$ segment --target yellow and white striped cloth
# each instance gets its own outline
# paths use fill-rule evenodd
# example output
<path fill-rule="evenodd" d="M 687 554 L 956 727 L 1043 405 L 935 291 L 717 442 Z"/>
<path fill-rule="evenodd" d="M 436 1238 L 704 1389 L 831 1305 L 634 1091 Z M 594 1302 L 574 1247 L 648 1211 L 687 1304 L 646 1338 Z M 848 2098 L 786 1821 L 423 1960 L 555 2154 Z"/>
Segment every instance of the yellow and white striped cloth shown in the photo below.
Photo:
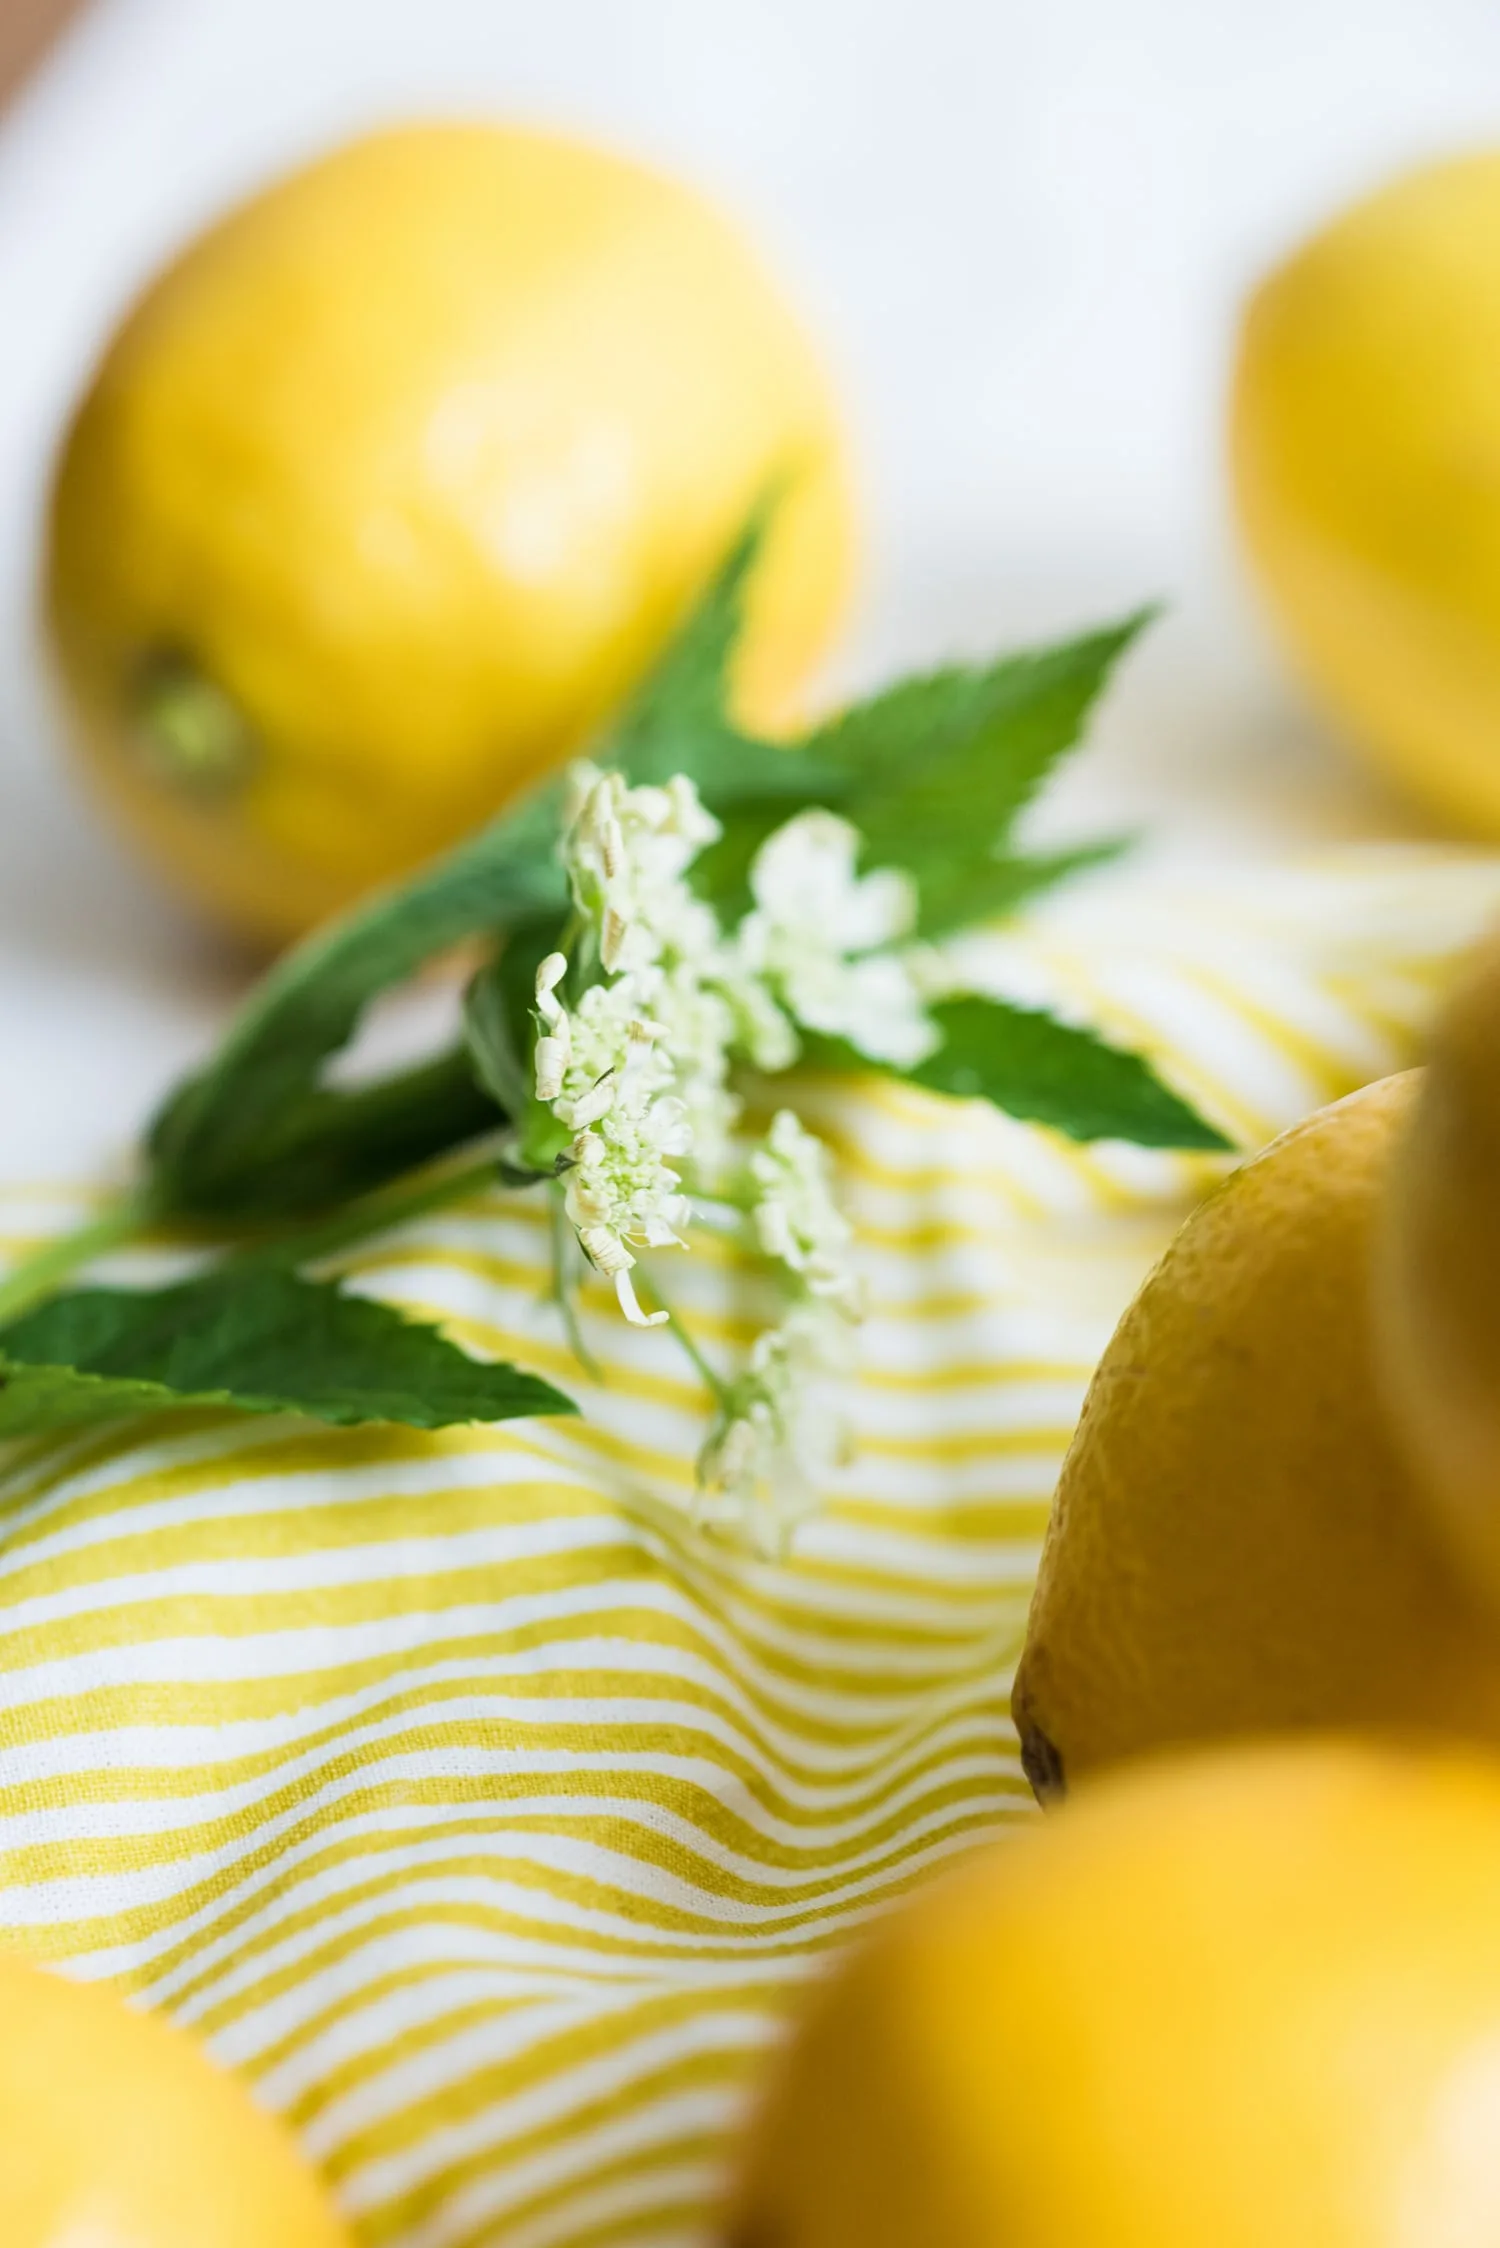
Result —
<path fill-rule="evenodd" d="M 689 1510 L 701 1406 L 669 1342 L 589 1307 L 604 1385 L 581 1380 L 545 1301 L 545 1232 L 529 1201 L 501 1194 L 391 1236 L 358 1259 L 359 1285 L 444 1313 L 461 1340 L 541 1368 L 580 1395 L 586 1419 L 426 1435 L 195 1415 L 14 1449 L 0 1488 L 0 1941 L 120 1986 L 191 2025 L 294 2125 L 368 2242 L 415 2248 L 705 2242 L 731 2131 L 801 1982 L 903 1888 L 1026 1810 L 1006 1695 L 1050 1489 L 1092 1365 L 1133 1286 L 1218 1162 L 1067 1144 L 989 1113 L 872 1085 L 815 1094 L 816 1115 L 840 1148 L 872 1304 L 852 1404 L 860 1450 L 785 1560 L 763 1561 L 694 1533 Z M 1404 1061 L 1454 952 L 1500 902 L 1500 861 L 1481 855 L 1394 847 L 1200 883 L 1113 877 L 1056 899 L 1015 932 L 969 944 L 976 980 L 1057 1000 L 1153 1049 L 1186 1090 L 1251 1146 L 1310 1107 Z M 726 1358 L 746 1330 L 731 1261 L 714 1249 L 680 1260 L 675 1293 Z M 71 1216 L 61 1196 L 0 1202 L 10 1251 Z"/>

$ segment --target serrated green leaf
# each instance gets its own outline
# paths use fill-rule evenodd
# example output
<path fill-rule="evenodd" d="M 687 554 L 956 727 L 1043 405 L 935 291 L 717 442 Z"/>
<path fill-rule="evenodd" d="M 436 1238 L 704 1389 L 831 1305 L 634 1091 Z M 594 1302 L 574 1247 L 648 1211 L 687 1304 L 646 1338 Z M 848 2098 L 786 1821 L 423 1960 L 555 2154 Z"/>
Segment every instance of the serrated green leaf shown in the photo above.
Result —
<path fill-rule="evenodd" d="M 1131 847 L 1134 838 L 1114 837 L 1051 853 L 993 856 L 955 868 L 945 879 L 932 881 L 922 895 L 922 934 L 933 939 L 1014 913 L 1022 904 L 1079 873 L 1110 863 Z"/>
<path fill-rule="evenodd" d="M 497 1091 L 506 1087 L 509 1111 L 515 1123 L 519 1157 L 518 1175 L 552 1176 L 557 1159 L 574 1135 L 535 1099 L 533 1055 L 536 972 L 542 960 L 557 948 L 563 925 L 560 917 L 551 916 L 514 930 L 498 956 L 477 972 L 465 997 L 465 1027 L 471 1058 L 482 1080 Z"/>
<path fill-rule="evenodd" d="M 804 1041 L 807 1060 L 814 1065 L 849 1071 L 875 1071 L 953 1098 L 983 1099 L 1019 1120 L 1046 1125 L 1079 1142 L 1119 1138 L 1146 1147 L 1223 1152 L 1233 1144 L 1159 1077 L 1145 1056 L 1113 1045 L 1092 1030 L 1062 1022 L 1050 1013 L 987 997 L 967 996 L 943 1001 L 929 1010 L 943 1044 L 923 1062 L 906 1071 L 868 1057 L 846 1041 L 811 1037 Z"/>
<path fill-rule="evenodd" d="M 464 1005 L 465 1038 L 470 1061 L 483 1086 L 511 1118 L 519 1118 L 532 1101 L 532 1087 L 525 1059 L 525 1041 L 512 1021 L 507 986 L 500 973 L 498 961 L 491 961 L 477 971 L 466 989 Z"/>
<path fill-rule="evenodd" d="M 722 835 L 698 855 L 687 876 L 698 896 L 713 906 L 725 929 L 732 929 L 753 904 L 749 886 L 749 870 L 763 842 L 802 807 L 788 805 L 784 799 L 757 799 L 740 804 L 722 815 Z"/>
<path fill-rule="evenodd" d="M 781 800 L 784 817 L 801 804 L 846 794 L 850 778 L 836 761 L 811 758 L 804 745 L 770 743 L 741 730 L 729 717 L 730 663 L 741 626 L 748 584 L 762 552 L 771 515 L 770 501 L 754 512 L 650 675 L 625 707 L 599 754 L 607 762 L 617 764 L 633 785 L 663 785 L 679 772 L 694 780 L 709 807 L 719 813 L 752 797 Z"/>
<path fill-rule="evenodd" d="M 1047 1125 L 1078 1141 L 1121 1139 L 1142 1146 L 1220 1151 L 1232 1143 L 1158 1076 L 1146 1057 L 1111 1044 L 1094 1031 L 1065 1023 L 1047 1012 L 985 997 L 969 996 L 942 1002 L 930 1011 L 944 1039 L 937 1052 L 903 1076 L 927 1089 L 959 1098 L 983 1098 L 1019 1119 Z"/>
<path fill-rule="evenodd" d="M 674 774 L 732 758 L 741 737 L 727 717 L 729 665 L 741 627 L 747 585 L 765 540 L 766 518 L 758 509 L 741 531 L 648 676 L 629 700 L 610 733 L 607 752 L 634 784 L 665 784 Z"/>
<path fill-rule="evenodd" d="M 462 1044 L 424 1064 L 350 1091 L 316 1088 L 267 1121 L 258 1163 L 228 1167 L 217 1180 L 212 1215 L 224 1223 L 257 1225 L 304 1218 L 366 1194 L 494 1129 L 500 1120 L 493 1098 L 477 1082 L 469 1053 Z"/>
<path fill-rule="evenodd" d="M 922 897 L 922 935 L 935 938 L 1013 913 L 1021 904 L 1079 873 L 1110 863 L 1133 845 L 1134 837 L 1110 837 L 1054 852 L 1008 853 L 954 866 Z M 726 817 L 722 837 L 699 856 L 689 875 L 696 892 L 715 908 L 726 926 L 731 926 L 751 907 L 750 870 L 761 846 L 789 815 L 784 803 L 757 802 L 741 807 Z"/>
<path fill-rule="evenodd" d="M 212 1061 L 171 1095 L 149 1130 L 147 1145 L 153 1184 L 162 1214 L 202 1217 L 306 1207 L 300 1195 L 283 1204 L 277 1194 L 279 1151 L 339 1120 L 332 1134 L 351 1150 L 368 1120 L 373 1142 L 362 1157 L 364 1187 L 394 1173 L 380 1170 L 378 1147 L 386 1125 L 378 1101 L 332 1109 L 336 1097 L 319 1083 L 330 1058 L 348 1042 L 373 1000 L 449 948 L 473 936 L 498 931 L 562 900 L 564 882 L 551 850 L 556 822 L 555 792 L 549 790 L 401 887 L 388 890 L 309 938 L 272 969 L 240 1013 Z"/>
<path fill-rule="evenodd" d="M 1151 612 L 1144 611 L 1110 628 L 981 667 L 953 667 L 910 680 L 846 712 L 812 737 L 807 750 L 816 763 L 832 759 L 848 768 L 854 781 L 842 808 L 864 836 L 863 864 L 899 867 L 916 878 L 920 897 L 919 933 L 928 937 L 961 925 L 959 900 L 970 883 L 982 896 L 989 865 L 1012 855 L 1007 842 L 1013 824 L 1063 754 L 1072 746 L 1115 661 L 1141 630 Z"/>
<path fill-rule="evenodd" d="M 545 1381 L 509 1365 L 473 1360 L 431 1327 L 406 1318 L 393 1308 L 278 1269 L 246 1262 L 153 1292 L 90 1288 L 59 1295 L 0 1330 L 0 1439 L 173 1408 L 221 1406 L 252 1414 L 295 1412 L 338 1426 L 387 1421 L 423 1428 L 574 1412 L 572 1402 Z"/>
<path fill-rule="evenodd" d="M 852 773 L 859 802 L 878 802 L 892 789 L 904 794 L 914 779 L 928 780 L 930 761 L 944 765 L 955 755 L 976 760 L 975 779 L 983 783 L 1003 820 L 1033 794 L 1060 752 L 1069 746 L 1115 662 L 1157 613 L 1148 606 L 1113 624 L 1056 644 L 1005 655 L 988 664 L 951 666 L 911 677 L 836 715 L 808 737 L 807 748 L 821 761 L 830 760 Z M 912 775 L 912 759 L 921 759 L 922 774 Z"/>

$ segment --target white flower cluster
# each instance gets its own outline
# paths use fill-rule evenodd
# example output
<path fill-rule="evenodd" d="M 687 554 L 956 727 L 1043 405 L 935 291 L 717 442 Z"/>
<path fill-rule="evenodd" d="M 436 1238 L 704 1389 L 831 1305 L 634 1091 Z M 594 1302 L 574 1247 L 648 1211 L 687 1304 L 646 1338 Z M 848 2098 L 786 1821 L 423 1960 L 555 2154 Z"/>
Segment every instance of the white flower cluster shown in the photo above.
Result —
<path fill-rule="evenodd" d="M 719 938 L 712 911 L 695 898 L 681 878 L 698 853 L 722 831 L 704 807 L 692 782 L 678 775 L 665 787 L 629 788 L 621 776 L 581 761 L 570 770 L 562 852 L 579 912 L 597 925 L 602 966 L 611 974 L 651 969 L 668 949 L 689 957 Z"/>
<path fill-rule="evenodd" d="M 830 812 L 814 809 L 800 813 L 769 837 L 758 854 L 750 877 L 755 909 L 740 927 L 739 949 L 745 967 L 766 981 L 783 1006 L 807 1029 L 848 1040 L 873 1059 L 910 1067 L 924 1058 L 938 1041 L 920 1002 L 915 980 L 901 952 L 888 949 L 910 936 L 916 921 L 917 894 L 907 874 L 890 868 L 856 877 L 859 831 Z"/>
<path fill-rule="evenodd" d="M 585 763 L 572 768 L 561 849 L 579 927 L 581 972 L 594 974 L 570 1008 L 559 995 L 573 967 L 561 951 L 548 956 L 536 975 L 535 1095 L 572 1135 L 565 1159 L 565 1207 L 589 1262 L 613 1279 L 626 1318 L 650 1326 L 670 1315 L 641 1309 L 631 1276 L 638 1248 L 679 1244 L 692 1212 L 680 1165 L 691 1160 L 691 1187 L 712 1194 L 726 1179 L 740 1104 L 729 1083 L 734 1061 L 775 1073 L 798 1058 L 797 1026 L 850 1041 L 874 1059 L 910 1066 L 936 1043 L 917 988 L 916 957 L 901 950 L 915 920 L 915 894 L 907 876 L 891 871 L 857 875 L 858 831 L 826 811 L 801 811 L 765 840 L 750 870 L 753 909 L 731 936 L 686 879 L 694 858 L 722 832 L 685 776 L 662 787 L 629 787 L 620 775 Z M 758 1338 L 744 1374 L 726 1391 L 719 1423 L 699 1465 L 705 1482 L 743 1506 L 762 1483 L 781 1495 L 807 1492 L 811 1466 L 837 1449 L 832 1416 L 807 1404 L 814 1382 L 841 1364 L 859 1301 L 848 1263 L 850 1229 L 834 1203 L 826 1148 L 785 1109 L 745 1161 L 753 1228 L 762 1251 L 779 1265 L 793 1300 L 785 1321 Z"/>
<path fill-rule="evenodd" d="M 583 764 L 572 771 L 562 851 L 578 913 L 594 934 L 601 966 L 610 980 L 591 982 L 571 1013 L 556 996 L 570 964 L 560 951 L 547 957 L 536 974 L 536 1002 L 542 1025 L 534 1056 L 536 1095 L 574 1135 L 569 1149 L 565 1204 L 584 1253 L 596 1268 L 613 1278 L 623 1312 L 636 1325 L 663 1324 L 667 1314 L 642 1311 L 631 1277 L 636 1247 L 677 1244 L 690 1212 L 671 1160 L 689 1154 L 694 1138 L 689 1104 L 674 1088 L 679 1076 L 671 1033 L 702 1029 L 684 1019 L 681 967 L 720 935 L 712 912 L 693 897 L 681 878 L 697 851 L 720 832 L 688 781 L 630 791 L 619 776 Z M 701 1066 L 693 1078 L 700 1105 L 706 1093 Z"/>
<path fill-rule="evenodd" d="M 699 1482 L 743 1522 L 756 1526 L 763 1546 L 773 1551 L 793 1525 L 816 1506 L 818 1480 L 847 1456 L 847 1431 L 836 1406 L 835 1385 L 850 1370 L 850 1322 L 809 1296 L 794 1303 L 781 1323 L 756 1338 L 746 1369 L 730 1389 L 718 1422 L 699 1459 Z"/>
<path fill-rule="evenodd" d="M 794 1286 L 793 1302 L 781 1323 L 756 1339 L 745 1371 L 730 1388 L 718 1423 L 699 1461 L 700 1482 L 723 1498 L 740 1517 L 760 1525 L 772 1545 L 814 1502 L 817 1476 L 844 1458 L 848 1437 L 832 1391 L 835 1380 L 849 1370 L 851 1332 L 861 1313 L 861 1290 L 847 1260 L 853 1231 L 834 1201 L 829 1150 L 790 1109 L 777 1112 L 763 1143 L 750 1151 L 748 1168 L 757 1190 L 751 1215 L 763 1253 L 784 1267 Z"/>
<path fill-rule="evenodd" d="M 766 1255 L 781 1262 L 804 1283 L 809 1293 L 855 1318 L 859 1310 L 857 1288 L 846 1261 L 853 1230 L 834 1202 L 828 1150 L 791 1110 L 781 1110 L 775 1116 L 764 1144 L 750 1152 L 749 1169 L 759 1190 L 753 1211 L 757 1236 Z"/>

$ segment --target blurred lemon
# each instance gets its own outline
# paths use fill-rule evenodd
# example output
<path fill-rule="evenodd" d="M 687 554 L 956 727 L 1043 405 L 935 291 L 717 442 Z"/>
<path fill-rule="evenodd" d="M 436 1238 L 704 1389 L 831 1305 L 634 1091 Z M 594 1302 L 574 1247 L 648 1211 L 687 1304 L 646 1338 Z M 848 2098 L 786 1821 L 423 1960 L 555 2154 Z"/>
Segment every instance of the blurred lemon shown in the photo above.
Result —
<path fill-rule="evenodd" d="M 1241 1168 L 1194 1212 L 1125 1313 L 1097 1369 L 1058 1484 L 1012 1699 L 1028 1772 L 1044 1796 L 1136 1755 L 1169 1746 L 1314 1727 L 1363 1728 L 1412 1724 L 1500 1742 L 1500 1633 L 1478 1608 L 1391 1427 L 1375 1351 L 1377 1312 L 1371 1269 L 1420 1079 L 1413 1073 L 1378 1082 L 1306 1119 Z"/>
<path fill-rule="evenodd" d="M 1149 1767 L 1093 1786 L 1032 1834 L 1000 1844 L 896 1914 L 816 2005 L 755 2134 L 746 2186 L 729 2237 L 735 2248 L 1424 2248 L 1486 2248 L 1500 2231 L 1500 1764 L 1458 1750 L 1425 1755 L 1318 1744 Z"/>
<path fill-rule="evenodd" d="M 186 2036 L 96 1987 L 76 1985 L 13 1957 L 0 1956 L 0 2239 L 7 2248 L 350 2248 L 349 2236 L 278 2124 L 256 2107 L 232 2078 L 219 2072 Z"/>
<path fill-rule="evenodd" d="M 1431 1523 L 1476 1609 L 1486 1603 L 1490 1631 L 1500 1645 L 1500 1296 L 1495 1283 L 1500 1269 L 1500 929 L 1477 947 L 1428 1040 L 1428 1060 L 1409 1125 L 1399 1141 L 1374 1234 L 1371 1301 L 1374 1315 L 1374 1370 L 1381 1406 L 1412 1478 L 1432 1508 Z"/>
<path fill-rule="evenodd" d="M 1295 659 L 1336 720 L 1394 777 L 1454 824 L 1500 835 L 1500 294 L 1500 152 L 1454 160 L 1400 179 L 1342 216 L 1263 283 L 1245 317 L 1232 400 L 1232 461 L 1239 511 L 1248 547 Z"/>
<path fill-rule="evenodd" d="M 852 561 L 850 506 L 833 405 L 811 346 L 738 234 L 688 189 L 599 150 L 528 131 L 450 124 L 387 131 L 345 147 L 263 193 L 207 233 L 150 288 L 112 342 L 67 437 L 53 496 L 46 598 L 55 645 L 92 771 L 133 832 L 176 884 L 233 926 L 283 939 L 460 836 L 578 742 L 644 670 L 758 496 L 778 482 L 786 491 L 753 592 L 737 690 L 746 714 L 768 724 L 784 713 L 843 605 Z"/>

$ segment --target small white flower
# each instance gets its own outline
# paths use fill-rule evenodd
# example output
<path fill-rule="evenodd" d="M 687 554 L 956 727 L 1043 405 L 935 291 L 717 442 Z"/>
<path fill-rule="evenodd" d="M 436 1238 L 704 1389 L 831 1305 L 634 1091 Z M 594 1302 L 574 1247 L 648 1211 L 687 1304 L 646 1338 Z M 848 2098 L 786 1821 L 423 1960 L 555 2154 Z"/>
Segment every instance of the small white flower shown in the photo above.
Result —
<path fill-rule="evenodd" d="M 555 996 L 556 987 L 566 973 L 567 961 L 563 953 L 555 952 L 543 959 L 536 972 L 535 993 L 537 1009 L 548 1028 L 536 1041 L 534 1055 L 536 1097 L 548 1104 L 558 1098 L 562 1092 L 572 1051 L 570 1018 Z"/>
<path fill-rule="evenodd" d="M 638 1072 L 654 1047 L 657 1026 L 649 1008 L 655 979 L 645 974 L 588 986 L 571 1018 L 571 1058 L 566 1095 L 574 1099 L 606 1077 L 622 1073 L 630 1061 Z M 561 1120 L 572 1121 L 566 1113 Z"/>
<path fill-rule="evenodd" d="M 576 1097 L 558 1106 L 566 1106 L 568 1113 L 563 1120 L 583 1130 L 601 1120 L 614 1107 L 617 1096 L 617 1086 L 613 1078 L 607 1074 Z"/>
<path fill-rule="evenodd" d="M 754 1067 L 769 1074 L 779 1073 L 794 1064 L 800 1049 L 795 1027 L 767 984 L 760 969 L 750 967 L 739 945 L 721 947 L 717 958 L 707 971 L 728 1007 L 732 1016 L 730 1042 Z"/>
<path fill-rule="evenodd" d="M 639 1325 L 660 1325 L 663 1315 L 642 1313 L 628 1275 L 635 1262 L 634 1246 L 661 1247 L 678 1244 L 691 1212 L 669 1159 L 687 1152 L 688 1136 L 682 1103 L 669 1095 L 652 1095 L 638 1071 L 633 1078 L 627 1063 L 606 1086 L 611 1100 L 601 1113 L 590 1115 L 569 1149 L 564 1201 L 567 1214 L 591 1263 L 613 1281 L 626 1318 Z"/>
<path fill-rule="evenodd" d="M 704 980 L 696 967 L 684 960 L 663 973 L 653 995 L 653 1014 L 659 1023 L 661 1051 L 670 1061 L 673 1088 L 685 1112 L 695 1173 L 707 1183 L 718 1177 L 729 1161 L 729 1137 L 740 1112 L 740 1101 L 729 1089 L 730 1048 L 735 1039 L 736 1017 L 724 993 Z"/>
<path fill-rule="evenodd" d="M 636 1260 L 632 1244 L 660 1246 L 678 1242 L 690 1213 L 671 1160 L 687 1152 L 691 1140 L 687 1108 L 671 1091 L 673 1064 L 661 1045 L 663 1025 L 645 1010 L 650 991 L 664 986 L 660 970 L 590 986 L 570 1017 L 554 996 L 566 965 L 561 953 L 544 960 L 535 979 L 537 1008 L 548 1030 L 536 1043 L 537 1094 L 575 1135 L 567 1154 L 565 1206 L 585 1254 L 597 1269 L 613 1280 L 625 1316 L 640 1325 L 660 1325 L 665 1315 L 643 1313 L 628 1275 Z"/>
<path fill-rule="evenodd" d="M 583 1227 L 578 1234 L 580 1245 L 597 1269 L 613 1280 L 618 1302 L 628 1322 L 641 1327 L 655 1327 L 666 1323 L 671 1315 L 663 1309 L 647 1315 L 639 1303 L 630 1274 L 635 1260 L 608 1226 Z"/>
<path fill-rule="evenodd" d="M 805 1298 L 793 1306 L 781 1324 L 757 1337 L 746 1371 L 731 1388 L 728 1403 L 698 1460 L 699 1485 L 725 1502 L 755 1530 L 767 1551 L 781 1546 L 794 1523 L 817 1506 L 819 1481 L 848 1455 L 847 1435 L 832 1392 L 832 1383 L 848 1372 L 850 1323 L 831 1306 Z"/>
<path fill-rule="evenodd" d="M 759 1190 L 753 1219 L 762 1248 L 800 1277 L 812 1293 L 836 1303 L 852 1314 L 858 1310 L 859 1286 L 846 1261 L 853 1230 L 834 1202 L 828 1151 L 790 1109 L 776 1114 L 765 1142 L 750 1154 L 749 1168 Z"/>
<path fill-rule="evenodd" d="M 534 1055 L 536 1096 L 541 1102 L 550 1103 L 560 1096 L 565 1080 L 570 1054 L 568 1019 L 563 1015 L 560 1033 L 537 1038 Z"/>
<path fill-rule="evenodd" d="M 656 1247 L 676 1244 L 691 1212 L 667 1159 L 686 1152 L 686 1129 L 680 1103 L 670 1097 L 619 1104 L 580 1133 L 569 1148 L 565 1200 L 570 1218 L 580 1231 L 608 1226 L 622 1241 Z"/>
<path fill-rule="evenodd" d="M 623 1100 L 654 1092 L 672 1081 L 670 1058 L 658 1049 L 663 1027 L 647 1010 L 652 980 L 645 978 L 622 978 L 613 983 L 589 986 L 573 1015 L 566 1017 L 566 1051 L 560 1082 L 552 1093 L 543 1092 L 538 1060 L 538 1097 L 548 1101 L 561 1122 L 578 1130 L 597 1122 Z M 548 1051 L 548 1084 L 555 1081 L 554 1052 Z M 549 1035 L 560 1046 L 560 1026 Z M 547 1040 L 537 1040 L 538 1056 Z"/>
<path fill-rule="evenodd" d="M 614 1278 L 617 1300 L 628 1323 L 641 1327 L 650 1328 L 668 1324 L 671 1314 L 662 1308 L 649 1314 L 644 1311 L 636 1295 L 629 1268 L 616 1270 Z"/>
<path fill-rule="evenodd" d="M 555 996 L 557 987 L 566 975 L 568 962 L 565 955 L 559 951 L 554 951 L 543 959 L 537 968 L 535 980 L 535 993 L 537 1008 L 549 1026 L 556 1025 L 564 1011 Z"/>
<path fill-rule="evenodd" d="M 561 854 L 578 908 L 598 924 L 601 962 L 609 974 L 652 966 L 668 943 L 717 939 L 717 923 L 680 879 L 696 855 L 722 831 L 702 805 L 693 782 L 678 774 L 666 787 L 631 788 L 617 771 L 602 771 L 585 761 L 571 767 Z"/>
<path fill-rule="evenodd" d="M 910 1067 L 934 1048 L 939 1036 L 924 1011 L 916 983 L 899 952 L 883 950 L 909 935 L 916 919 L 917 893 L 908 875 L 892 868 L 857 876 L 858 830 L 832 813 L 814 809 L 796 815 L 766 840 L 752 865 L 750 880 L 755 909 L 740 926 L 737 954 L 750 979 L 767 981 L 792 1015 L 809 1029 L 847 1039 L 872 1058 Z"/>
<path fill-rule="evenodd" d="M 912 879 L 902 871 L 884 868 L 861 877 L 855 872 L 861 836 L 853 825 L 831 812 L 814 808 L 797 814 L 767 838 L 757 854 L 749 880 L 756 905 L 775 929 L 799 933 L 820 947 L 846 954 L 865 953 L 907 937 L 916 923 L 917 895 Z"/>

